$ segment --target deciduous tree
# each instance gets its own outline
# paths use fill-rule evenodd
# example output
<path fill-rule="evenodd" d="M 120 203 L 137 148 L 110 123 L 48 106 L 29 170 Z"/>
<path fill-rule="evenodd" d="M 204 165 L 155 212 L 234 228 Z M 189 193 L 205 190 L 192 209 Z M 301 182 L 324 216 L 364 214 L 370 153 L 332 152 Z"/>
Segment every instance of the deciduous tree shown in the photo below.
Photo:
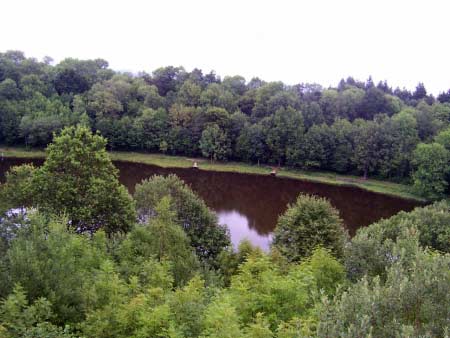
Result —
<path fill-rule="evenodd" d="M 450 153 L 444 146 L 438 143 L 426 144 L 421 143 L 417 147 L 413 155 L 413 160 L 416 168 L 412 175 L 414 187 L 418 193 L 425 197 L 435 199 L 443 196 L 448 186 L 446 178 L 450 170 L 449 164 L 450 158 Z"/>
<path fill-rule="evenodd" d="M 170 175 L 166 177 L 160 176 L 154 176 L 150 179 L 144 180 L 136 186 L 134 197 L 136 201 L 137 212 L 141 221 L 146 222 L 156 216 L 156 207 L 160 200 L 165 196 L 171 196 L 171 201 L 172 211 L 176 212 L 176 222 L 180 227 L 184 229 L 190 240 L 190 244 L 194 247 L 199 258 L 212 264 L 217 264 L 216 260 L 221 252 L 231 244 L 228 232 L 226 227 L 218 224 L 216 216 L 196 194 L 182 181 L 176 175 Z"/>
<path fill-rule="evenodd" d="M 79 126 L 64 129 L 47 148 L 47 157 L 42 167 L 36 170 L 33 180 L 34 205 L 43 211 L 68 217 L 70 226 L 76 231 L 81 232 L 87 231 L 92 232 L 100 228 L 104 229 L 108 233 L 128 231 L 135 222 L 135 214 L 133 200 L 124 187 L 118 182 L 118 171 L 113 165 L 105 149 L 106 141 L 103 137 L 93 133 L 85 127 Z"/>
<path fill-rule="evenodd" d="M 214 124 L 209 126 L 202 132 L 202 136 L 200 140 L 199 146 L 202 152 L 203 156 L 207 157 L 211 159 L 211 161 L 216 160 L 226 160 L 230 151 L 229 143 L 226 134 L 220 129 L 218 125 Z"/>
<path fill-rule="evenodd" d="M 344 252 L 344 247 L 346 240 L 346 233 L 338 212 L 326 199 L 314 196 L 300 194 L 295 203 L 290 205 L 285 213 L 280 216 L 274 232 L 273 242 L 273 246 L 279 250 L 289 261 L 297 262 L 310 256 L 317 246 L 322 246 L 331 250 L 332 253 L 338 257 L 342 257 Z"/>

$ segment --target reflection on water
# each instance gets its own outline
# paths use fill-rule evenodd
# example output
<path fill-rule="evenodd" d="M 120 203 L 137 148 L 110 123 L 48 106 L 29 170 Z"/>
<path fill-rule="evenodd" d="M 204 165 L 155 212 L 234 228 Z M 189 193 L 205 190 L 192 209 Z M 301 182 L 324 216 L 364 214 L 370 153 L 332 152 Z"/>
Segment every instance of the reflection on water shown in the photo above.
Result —
<path fill-rule="evenodd" d="M 389 217 L 402 210 L 410 211 L 421 203 L 413 201 L 370 192 L 355 187 L 336 186 L 278 177 L 221 172 L 217 172 L 177 168 L 163 168 L 150 165 L 118 161 L 114 163 L 120 172 L 120 180 L 133 194 L 135 185 L 143 179 L 156 174 L 165 175 L 173 173 L 177 175 L 187 183 L 218 215 L 219 221 L 229 226 L 232 239 L 235 245 L 242 239 L 246 237 L 254 244 L 267 250 L 270 240 L 270 236 L 276 224 L 278 217 L 286 210 L 288 203 L 293 203 L 301 192 L 325 197 L 330 200 L 331 204 L 338 209 L 348 231 L 352 236 L 358 228 L 372 223 L 380 219 Z M 27 162 L 33 162 L 37 165 L 41 164 L 43 160 L 4 159 L 0 164 L 0 175 L 4 174 L 9 167 Z"/>
<path fill-rule="evenodd" d="M 270 244 L 271 238 L 271 234 L 265 234 L 259 233 L 254 227 L 250 227 L 249 223 L 249 219 L 244 215 L 236 211 L 224 211 L 218 210 L 216 212 L 220 223 L 225 224 L 229 227 L 231 236 L 231 240 L 235 249 L 243 239 L 247 239 L 254 245 L 258 246 L 264 250 L 268 251 Z"/>

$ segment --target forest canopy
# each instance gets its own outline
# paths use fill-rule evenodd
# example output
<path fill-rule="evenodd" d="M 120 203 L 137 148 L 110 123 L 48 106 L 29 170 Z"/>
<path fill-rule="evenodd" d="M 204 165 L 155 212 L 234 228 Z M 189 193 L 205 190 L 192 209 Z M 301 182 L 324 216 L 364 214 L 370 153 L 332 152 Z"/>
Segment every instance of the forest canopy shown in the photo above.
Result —
<path fill-rule="evenodd" d="M 450 90 L 435 97 L 428 93 L 423 83 L 419 83 L 414 91 L 390 87 L 387 82 L 360 81 L 350 77 L 341 80 L 336 87 L 325 88 L 317 84 L 303 83 L 288 85 L 281 82 L 267 82 L 257 78 L 248 80 L 238 75 L 221 78 L 213 72 L 205 74 L 198 68 L 188 72 L 182 67 L 166 66 L 147 73 L 131 74 L 110 69 L 107 61 L 102 59 L 84 60 L 69 58 L 54 65 L 49 57 L 42 61 L 26 57 L 21 51 L 8 51 L 0 54 L 0 144 L 44 147 L 51 141 L 53 133 L 79 123 L 101 133 L 108 141 L 108 149 L 134 150 L 193 156 L 203 156 L 216 160 L 234 160 L 258 163 L 269 163 L 311 170 L 324 170 L 413 183 L 418 193 L 428 198 L 439 198 L 448 192 L 449 169 L 446 164 L 450 147 L 442 144 L 446 139 L 437 135 L 448 133 L 450 120 Z M 435 174 L 425 175 L 431 169 Z"/>

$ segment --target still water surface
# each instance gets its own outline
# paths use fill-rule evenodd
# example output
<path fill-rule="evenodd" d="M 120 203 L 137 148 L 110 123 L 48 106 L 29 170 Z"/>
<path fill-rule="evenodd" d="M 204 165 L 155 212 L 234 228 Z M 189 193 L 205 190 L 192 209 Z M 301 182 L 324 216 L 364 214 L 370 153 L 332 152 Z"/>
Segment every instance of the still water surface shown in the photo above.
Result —
<path fill-rule="evenodd" d="M 366 191 L 355 187 L 336 186 L 278 177 L 234 173 L 205 171 L 192 169 L 172 168 L 165 168 L 144 164 L 117 161 L 113 162 L 120 171 L 120 180 L 133 194 L 135 185 L 145 178 L 150 177 L 155 174 L 161 175 L 176 174 L 182 179 L 217 213 L 220 223 L 228 225 L 233 243 L 235 247 L 242 239 L 247 238 L 254 244 L 268 250 L 271 238 L 271 234 L 275 226 L 279 215 L 286 210 L 288 203 L 292 203 L 300 193 L 312 194 L 328 198 L 333 206 L 338 209 L 347 229 L 352 236 L 359 227 L 368 225 L 380 219 L 389 217 L 402 210 L 408 211 L 419 205 L 419 202 Z M 11 159 L 4 159 L 0 164 L 1 179 L 10 166 L 32 162 L 39 166 L 43 160 Z"/>

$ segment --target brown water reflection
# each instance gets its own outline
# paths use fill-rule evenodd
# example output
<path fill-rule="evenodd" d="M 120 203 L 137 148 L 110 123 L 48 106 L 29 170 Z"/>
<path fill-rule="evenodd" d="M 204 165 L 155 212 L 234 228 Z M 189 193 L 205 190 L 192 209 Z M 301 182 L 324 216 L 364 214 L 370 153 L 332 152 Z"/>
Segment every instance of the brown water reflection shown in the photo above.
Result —
<path fill-rule="evenodd" d="M 150 165 L 116 161 L 115 164 L 120 171 L 120 181 L 133 193 L 136 183 L 155 174 L 166 175 L 172 173 L 177 175 L 187 183 L 217 214 L 220 222 L 229 226 L 232 240 L 235 245 L 242 239 L 247 237 L 251 242 L 265 249 L 269 246 L 271 233 L 277 221 L 278 216 L 285 211 L 288 203 L 293 203 L 300 192 L 326 197 L 339 211 L 351 236 L 355 233 L 356 229 L 383 218 L 389 217 L 402 210 L 410 211 L 421 203 L 413 201 L 370 192 L 357 188 L 328 185 L 278 177 L 175 168 L 168 169 Z M 31 161 L 22 159 L 5 159 L 0 165 L 0 172 L 1 176 L 12 165 L 16 165 Z M 41 164 L 43 160 L 31 160 L 37 165 Z"/>

